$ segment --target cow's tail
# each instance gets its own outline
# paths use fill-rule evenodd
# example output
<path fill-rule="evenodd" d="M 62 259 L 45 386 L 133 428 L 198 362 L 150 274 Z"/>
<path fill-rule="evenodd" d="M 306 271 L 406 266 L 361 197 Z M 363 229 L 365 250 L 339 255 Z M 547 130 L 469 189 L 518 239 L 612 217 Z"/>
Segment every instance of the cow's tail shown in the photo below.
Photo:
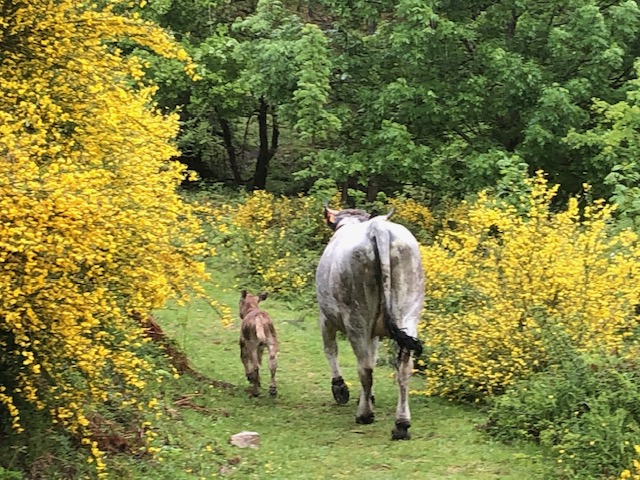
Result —
<path fill-rule="evenodd" d="M 403 330 L 399 328 L 397 323 L 392 314 L 392 310 L 391 260 L 390 249 L 391 239 L 388 231 L 378 228 L 374 221 L 372 225 L 372 238 L 376 255 L 378 261 L 380 272 L 378 279 L 383 296 L 383 304 L 384 324 L 391 338 L 396 341 L 400 348 L 400 352 L 405 349 L 414 352 L 416 356 L 421 355 L 423 347 L 421 342 L 418 338 L 410 336 Z"/>

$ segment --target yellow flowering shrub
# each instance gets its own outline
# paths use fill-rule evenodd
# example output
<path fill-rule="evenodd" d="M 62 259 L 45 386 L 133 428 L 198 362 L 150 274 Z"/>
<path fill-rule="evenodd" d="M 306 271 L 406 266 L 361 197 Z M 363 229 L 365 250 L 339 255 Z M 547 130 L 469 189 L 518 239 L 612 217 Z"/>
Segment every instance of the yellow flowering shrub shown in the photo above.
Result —
<path fill-rule="evenodd" d="M 431 239 L 435 231 L 437 222 L 431 211 L 428 207 L 413 199 L 409 198 L 388 198 L 388 202 L 395 210 L 393 217 L 393 221 L 404 225 L 412 232 L 421 243 L 425 243 Z"/>
<path fill-rule="evenodd" d="M 324 223 L 321 204 L 309 196 L 285 197 L 278 197 L 266 191 L 255 191 L 237 204 L 225 204 L 211 209 L 207 217 L 212 230 L 225 248 L 229 249 L 231 259 L 241 268 L 245 283 L 251 279 L 258 279 L 259 287 L 287 295 L 298 293 L 308 287 L 313 279 L 315 266 L 321 250 L 331 233 Z"/>
<path fill-rule="evenodd" d="M 241 268 L 245 281 L 256 279 L 261 287 L 287 295 L 297 294 L 311 286 L 317 262 L 332 233 L 324 222 L 322 202 L 311 196 L 300 195 L 295 197 L 278 196 L 265 191 L 255 191 L 231 203 L 220 202 L 221 195 L 203 195 L 194 203 L 210 232 L 210 243 L 222 255 L 227 255 Z M 394 220 L 406 225 L 426 238 L 432 237 L 436 222 L 429 209 L 412 199 L 389 199 L 389 205 L 395 209 Z M 331 198 L 328 202 L 333 208 L 340 208 L 340 192 L 334 190 L 332 194 L 325 190 L 323 198 Z"/>
<path fill-rule="evenodd" d="M 634 448 L 636 457 L 637 458 L 633 460 L 633 464 L 631 469 L 625 469 L 619 474 L 619 479 L 623 479 L 640 480 L 640 445 L 635 445 Z"/>
<path fill-rule="evenodd" d="M 637 235 L 629 230 L 613 233 L 610 228 L 612 207 L 600 201 L 588 202 L 581 210 L 578 198 L 571 198 L 565 211 L 553 211 L 552 202 L 558 187 L 549 185 L 541 173 L 530 181 L 531 195 L 520 198 L 518 210 L 482 192 L 475 202 L 463 202 L 449 217 L 448 227 L 437 236 L 434 245 L 422 247 L 426 284 L 427 306 L 420 332 L 425 343 L 426 359 L 420 362 L 427 378 L 424 393 L 477 400 L 500 392 L 517 379 L 543 368 L 552 361 L 546 342 L 549 336 L 560 334 L 583 352 L 601 352 L 607 354 L 622 352 L 638 321 L 634 309 L 640 299 L 640 246 Z"/>
<path fill-rule="evenodd" d="M 7 417 L 15 432 L 24 430 L 22 412 L 29 407 L 48 412 L 53 422 L 82 438 L 100 475 L 104 475 L 105 465 L 97 444 L 91 440 L 89 414 L 103 403 L 142 411 L 154 408 L 141 398 L 150 365 L 136 353 L 146 343 L 140 327 L 132 319 L 134 312 L 147 312 L 162 305 L 175 292 L 187 293 L 196 278 L 204 274 L 204 265 L 195 258 L 203 252 L 198 222 L 175 192 L 185 173 L 179 163 L 170 160 L 178 154 L 172 143 L 178 128 L 177 116 L 164 116 L 153 109 L 153 87 L 142 83 L 143 64 L 135 58 L 124 58 L 113 42 L 120 39 L 129 39 L 171 58 L 186 59 L 186 55 L 163 31 L 133 15 L 113 13 L 118 2 L 107 2 L 105 7 L 78 1 L 3 0 L 0 22 L 1 61 L 0 66 L 0 420 Z"/>

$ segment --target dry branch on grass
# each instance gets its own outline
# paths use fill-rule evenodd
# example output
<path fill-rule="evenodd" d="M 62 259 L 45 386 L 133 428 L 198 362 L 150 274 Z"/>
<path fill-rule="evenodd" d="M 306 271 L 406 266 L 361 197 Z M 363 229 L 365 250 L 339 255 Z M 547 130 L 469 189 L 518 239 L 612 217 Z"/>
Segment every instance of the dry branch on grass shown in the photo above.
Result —
<path fill-rule="evenodd" d="M 150 315 L 144 318 L 140 314 L 136 314 L 136 319 L 144 329 L 147 336 L 162 347 L 162 349 L 167 356 L 170 362 L 180 374 L 186 374 L 199 381 L 213 386 L 217 388 L 233 389 L 236 385 L 226 382 L 212 379 L 193 369 L 190 365 L 188 357 L 183 353 L 179 349 L 166 335 L 154 317 Z"/>

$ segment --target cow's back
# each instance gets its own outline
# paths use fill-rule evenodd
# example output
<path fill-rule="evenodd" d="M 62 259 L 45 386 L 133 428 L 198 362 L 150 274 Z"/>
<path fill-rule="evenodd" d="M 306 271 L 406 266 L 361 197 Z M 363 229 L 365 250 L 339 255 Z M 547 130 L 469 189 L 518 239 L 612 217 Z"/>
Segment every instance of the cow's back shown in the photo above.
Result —
<path fill-rule="evenodd" d="M 380 265 L 377 256 L 378 249 L 373 237 L 382 236 L 388 239 L 390 256 L 392 299 L 394 304 L 401 308 L 400 317 L 404 317 L 414 304 L 419 311 L 422 307 L 423 291 L 423 275 L 417 241 L 409 231 L 403 226 L 380 219 L 373 219 L 362 223 L 348 224 L 338 229 L 327 246 L 319 262 L 316 274 L 316 286 L 319 308 L 328 321 L 334 323 L 336 327 L 343 331 L 353 328 L 363 328 L 380 333 L 380 328 L 376 328 L 374 324 L 380 322 L 382 298 Z M 357 325 L 343 325 L 345 318 Z"/>
<path fill-rule="evenodd" d="M 366 223 L 350 224 L 338 229 L 325 249 L 319 262 L 316 274 L 316 288 L 319 307 L 329 321 L 336 323 L 340 330 L 345 330 L 342 319 L 346 314 L 359 309 L 363 314 L 375 312 L 379 299 L 379 288 L 376 269 L 374 249 L 366 234 Z"/>

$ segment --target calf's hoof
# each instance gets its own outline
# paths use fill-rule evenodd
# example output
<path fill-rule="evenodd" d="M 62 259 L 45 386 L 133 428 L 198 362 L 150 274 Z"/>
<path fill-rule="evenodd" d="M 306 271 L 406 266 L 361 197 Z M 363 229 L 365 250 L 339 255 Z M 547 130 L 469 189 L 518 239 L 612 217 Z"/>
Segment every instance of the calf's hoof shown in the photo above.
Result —
<path fill-rule="evenodd" d="M 332 378 L 332 390 L 333 396 L 338 404 L 346 404 L 349 400 L 350 397 L 348 388 L 342 377 Z"/>
<path fill-rule="evenodd" d="M 395 427 L 392 430 L 392 440 L 408 440 L 411 438 L 410 434 L 408 430 L 410 427 L 410 423 L 406 421 L 396 421 Z"/>
<path fill-rule="evenodd" d="M 359 416 L 356 417 L 356 423 L 359 424 L 370 424 L 374 422 L 374 412 L 367 414 Z"/>
<path fill-rule="evenodd" d="M 269 394 L 271 398 L 273 398 L 277 397 L 277 388 L 275 387 L 270 387 L 269 390 Z"/>

